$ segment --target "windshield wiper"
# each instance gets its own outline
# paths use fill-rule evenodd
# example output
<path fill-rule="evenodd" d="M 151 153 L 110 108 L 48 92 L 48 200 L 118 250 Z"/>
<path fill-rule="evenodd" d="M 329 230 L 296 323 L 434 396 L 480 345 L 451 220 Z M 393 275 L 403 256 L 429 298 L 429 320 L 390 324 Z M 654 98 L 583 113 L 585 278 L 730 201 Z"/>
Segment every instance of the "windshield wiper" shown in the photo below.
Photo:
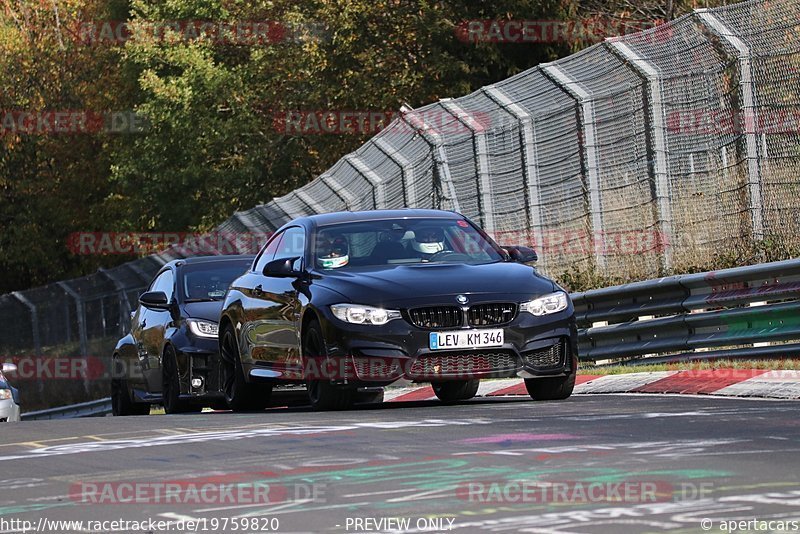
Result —
<path fill-rule="evenodd" d="M 183 302 L 187 303 L 208 302 L 214 302 L 223 300 L 220 298 L 194 298 L 192 299 L 187 299 Z"/>

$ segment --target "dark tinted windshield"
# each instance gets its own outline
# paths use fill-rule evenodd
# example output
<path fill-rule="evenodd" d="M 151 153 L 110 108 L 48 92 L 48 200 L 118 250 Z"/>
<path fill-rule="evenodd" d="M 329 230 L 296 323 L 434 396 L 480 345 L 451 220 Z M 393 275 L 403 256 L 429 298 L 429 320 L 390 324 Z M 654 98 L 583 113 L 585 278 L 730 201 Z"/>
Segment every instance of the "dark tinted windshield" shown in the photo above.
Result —
<path fill-rule="evenodd" d="M 222 300 L 230 284 L 247 270 L 251 264 L 251 260 L 234 261 L 229 261 L 217 263 L 206 263 L 184 266 L 181 273 L 182 277 L 179 284 L 185 302 L 190 302 L 214 300 Z"/>
<path fill-rule="evenodd" d="M 315 266 L 324 269 L 337 269 L 367 266 L 437 262 L 476 264 L 496 262 L 503 259 L 500 252 L 464 219 L 432 219 L 394 219 L 348 223 L 323 226 L 318 229 L 313 251 Z"/>

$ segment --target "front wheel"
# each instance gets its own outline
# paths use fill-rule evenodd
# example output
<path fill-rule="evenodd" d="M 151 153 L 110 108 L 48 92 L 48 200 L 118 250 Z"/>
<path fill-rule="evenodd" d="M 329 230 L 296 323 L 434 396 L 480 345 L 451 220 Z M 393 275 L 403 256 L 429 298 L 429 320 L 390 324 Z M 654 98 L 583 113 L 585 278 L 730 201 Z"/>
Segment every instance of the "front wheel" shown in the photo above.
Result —
<path fill-rule="evenodd" d="M 149 415 L 150 411 L 150 405 L 146 403 L 137 403 L 132 400 L 126 378 L 113 378 L 111 381 L 111 394 L 112 416 L 132 416 Z M 118 369 L 118 359 L 114 358 L 114 369 Z"/>
<path fill-rule="evenodd" d="M 468 400 L 474 397 L 477 393 L 480 381 L 476 378 L 471 380 L 448 381 L 442 382 L 436 382 L 432 383 L 432 387 L 435 394 L 442 402 L 455 402 L 464 400 Z"/>
<path fill-rule="evenodd" d="M 223 390 L 228 407 L 235 412 L 252 411 L 262 411 L 269 405 L 272 389 L 271 385 L 260 385 L 247 383 L 245 378 L 238 347 L 233 327 L 228 323 L 221 334 L 220 343 L 222 367 Z"/>
<path fill-rule="evenodd" d="M 355 400 L 356 389 L 334 385 L 328 378 L 307 378 L 307 388 L 310 404 L 314 410 L 345 410 L 351 407 Z M 303 337 L 303 353 L 305 358 L 318 359 L 324 360 L 327 354 L 319 323 L 315 321 L 308 325 Z"/>
<path fill-rule="evenodd" d="M 534 400 L 562 400 L 570 397 L 574 389 L 576 377 L 576 373 L 574 372 L 565 377 L 555 377 L 535 378 L 525 379 L 525 385 L 530 397 Z"/>
<path fill-rule="evenodd" d="M 167 346 L 164 351 L 162 359 L 162 402 L 164 407 L 165 413 L 169 414 L 190 413 L 197 413 L 201 411 L 201 406 L 180 398 L 181 391 L 180 386 L 180 375 L 177 360 L 177 355 L 173 347 Z"/>

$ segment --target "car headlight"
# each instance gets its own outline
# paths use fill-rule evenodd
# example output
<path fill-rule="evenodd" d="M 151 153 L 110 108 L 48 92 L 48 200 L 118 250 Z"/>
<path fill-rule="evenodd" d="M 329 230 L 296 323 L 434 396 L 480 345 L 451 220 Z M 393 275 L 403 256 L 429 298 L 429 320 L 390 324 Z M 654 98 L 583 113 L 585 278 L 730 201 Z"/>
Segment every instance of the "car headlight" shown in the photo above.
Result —
<path fill-rule="evenodd" d="M 561 291 L 548 294 L 531 301 L 523 302 L 520 306 L 520 310 L 526 312 L 530 313 L 536 316 L 541 316 L 562 311 L 568 307 L 568 297 L 566 293 Z"/>
<path fill-rule="evenodd" d="M 0 389 L 0 400 L 7 400 L 12 398 L 11 390 L 9 389 Z"/>
<path fill-rule="evenodd" d="M 381 308 L 355 304 L 339 304 L 330 306 L 332 313 L 339 319 L 346 322 L 356 324 L 362 324 L 383 325 L 390 321 L 401 317 L 400 311 L 396 310 L 389 310 Z"/>
<path fill-rule="evenodd" d="M 210 338 L 218 338 L 218 324 L 214 322 L 194 319 L 187 319 L 187 323 L 192 334 L 199 337 Z"/>

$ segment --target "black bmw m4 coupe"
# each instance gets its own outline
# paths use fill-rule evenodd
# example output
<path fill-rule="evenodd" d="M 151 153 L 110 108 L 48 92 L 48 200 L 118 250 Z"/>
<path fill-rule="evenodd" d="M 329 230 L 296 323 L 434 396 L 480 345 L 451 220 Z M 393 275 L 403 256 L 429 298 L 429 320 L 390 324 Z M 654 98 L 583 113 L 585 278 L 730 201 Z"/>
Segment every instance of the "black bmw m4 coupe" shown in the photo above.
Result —
<path fill-rule="evenodd" d="M 536 260 L 536 252 L 523 246 L 501 247 L 464 215 L 438 210 L 381 210 L 324 214 L 295 219 L 282 227 L 268 241 L 247 272 L 233 282 L 226 295 L 219 323 L 219 339 L 225 397 L 234 410 L 256 409 L 267 404 L 273 385 L 284 383 L 306 383 L 311 404 L 318 409 L 344 409 L 352 405 L 357 387 L 430 381 L 438 398 L 448 403 L 475 397 L 480 379 L 523 377 L 530 396 L 537 400 L 565 399 L 572 394 L 577 367 L 577 335 L 573 307 L 568 293 L 528 264 Z"/>

